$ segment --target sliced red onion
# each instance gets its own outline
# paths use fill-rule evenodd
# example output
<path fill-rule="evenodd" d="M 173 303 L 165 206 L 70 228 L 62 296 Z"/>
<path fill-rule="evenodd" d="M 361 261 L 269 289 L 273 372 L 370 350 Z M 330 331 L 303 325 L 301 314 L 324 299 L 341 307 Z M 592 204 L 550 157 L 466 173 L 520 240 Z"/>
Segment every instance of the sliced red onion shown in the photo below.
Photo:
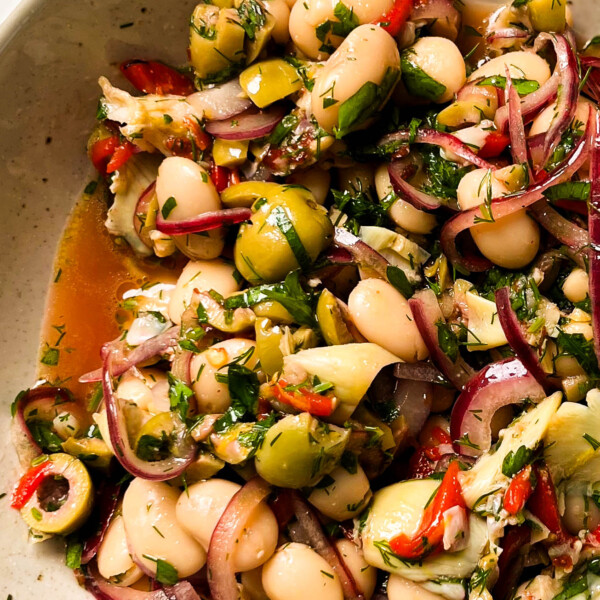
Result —
<path fill-rule="evenodd" d="M 88 564 L 96 555 L 119 504 L 121 485 L 105 479 L 101 483 L 96 494 L 95 508 L 98 512 L 93 521 L 95 525 L 95 529 L 89 537 L 84 542 L 81 560 L 81 564 Z"/>
<path fill-rule="evenodd" d="M 584 92 L 598 102 L 600 101 L 600 71 L 600 58 L 589 56 L 581 56 L 580 59 L 581 66 L 585 77 L 585 72 L 590 71 L 583 89 Z"/>
<path fill-rule="evenodd" d="M 324 252 L 323 256 L 325 260 L 329 263 L 337 265 L 354 265 L 354 260 L 351 253 L 344 248 L 332 245 Z"/>
<path fill-rule="evenodd" d="M 404 379 L 416 381 L 420 381 L 439 384 L 443 384 L 447 383 L 443 375 L 433 364 L 428 362 L 406 363 L 403 362 L 394 364 L 394 376 L 400 379 Z"/>
<path fill-rule="evenodd" d="M 153 481 L 165 481 L 181 475 L 193 461 L 196 454 L 196 447 L 191 437 L 186 433 L 179 441 L 177 454 L 162 460 L 151 462 L 140 459 L 132 449 L 129 442 L 125 418 L 120 403 L 113 390 L 113 361 L 116 351 L 109 346 L 104 346 L 103 351 L 103 366 L 102 381 L 110 441 L 115 451 L 116 458 L 127 471 L 134 476 Z"/>
<path fill-rule="evenodd" d="M 191 430 L 190 433 L 196 442 L 201 442 L 206 440 L 214 431 L 214 425 L 224 414 L 207 414 L 202 416 L 202 420 L 197 423 Z"/>
<path fill-rule="evenodd" d="M 528 211 L 535 220 L 555 238 L 575 251 L 580 251 L 589 245 L 589 236 L 588 231 L 578 226 L 558 213 L 546 200 L 540 200 L 529 207 Z"/>
<path fill-rule="evenodd" d="M 406 176 L 406 165 L 400 161 L 394 161 L 389 164 L 388 169 L 391 182 L 395 192 L 404 200 L 408 202 L 418 209 L 431 211 L 439 208 L 444 205 L 439 198 L 421 191 L 409 183 L 404 179 Z"/>
<path fill-rule="evenodd" d="M 387 270 L 389 263 L 384 257 L 359 238 L 344 228 L 339 228 L 335 227 L 334 241 L 335 245 L 348 251 L 356 264 L 358 264 L 362 277 L 372 277 L 387 280 Z"/>
<path fill-rule="evenodd" d="M 491 205 L 491 211 L 495 221 L 500 219 L 529 206 L 542 199 L 544 191 L 553 186 L 568 180 L 581 168 L 587 158 L 593 129 L 592 124 L 593 120 L 590 116 L 585 133 L 578 141 L 576 147 L 562 166 L 558 168 L 544 181 L 536 184 L 518 193 L 493 199 Z M 469 259 L 460 253 L 456 244 L 456 239 L 459 234 L 477 224 L 477 219 L 486 219 L 480 207 L 475 207 L 458 214 L 447 221 L 442 228 L 440 236 L 441 245 L 445 255 L 452 264 L 461 266 L 471 271 L 483 271 L 490 267 L 491 263 L 486 259 L 476 257 Z"/>
<path fill-rule="evenodd" d="M 555 390 L 558 386 L 545 372 L 536 353 L 526 340 L 523 330 L 515 312 L 512 309 L 510 297 L 510 288 L 507 286 L 496 291 L 495 296 L 499 321 L 506 337 L 511 348 L 524 366 L 544 389 L 549 393 Z"/>
<path fill-rule="evenodd" d="M 385 136 L 377 144 L 381 146 L 398 141 L 407 143 L 429 144 L 438 146 L 450 153 L 454 153 L 465 161 L 485 169 L 496 169 L 493 165 L 489 163 L 482 158 L 478 157 L 467 145 L 454 135 L 431 129 L 420 129 L 415 133 L 405 129 Z"/>
<path fill-rule="evenodd" d="M 172 348 L 176 346 L 179 335 L 179 327 L 175 326 L 154 337 L 149 339 L 138 346 L 127 355 L 118 351 L 113 359 L 112 373 L 114 377 L 118 377 L 132 367 L 153 357 L 163 354 Z M 82 375 L 79 379 L 79 383 L 88 383 L 101 381 L 103 376 L 103 368 Z M 108 344 L 114 349 L 118 350 L 119 339 Z"/>
<path fill-rule="evenodd" d="M 142 193 L 140 196 L 133 215 L 133 221 L 134 229 L 140 239 L 147 247 L 152 248 L 151 240 L 146 236 L 142 236 L 141 232 L 144 226 L 144 222 L 139 216 L 143 214 L 146 219 L 150 204 L 155 192 L 156 181 L 153 181 Z"/>
<path fill-rule="evenodd" d="M 452 362 L 450 358 L 444 353 L 439 344 L 437 323 L 445 321 L 434 292 L 429 289 L 419 291 L 408 301 L 416 324 L 430 355 L 431 360 L 446 378 L 458 389 L 463 389 L 474 373 L 471 367 L 459 356 L 456 362 Z"/>
<path fill-rule="evenodd" d="M 229 225 L 237 224 L 247 220 L 251 217 L 252 213 L 249 208 L 237 207 L 235 208 L 229 208 L 216 211 L 206 212 L 186 220 L 172 221 L 165 220 L 160 212 L 157 213 L 156 225 L 156 229 L 161 232 L 168 235 L 184 235 L 198 233 Z"/>
<path fill-rule="evenodd" d="M 221 121 L 215 121 L 207 123 L 205 127 L 206 131 L 215 137 L 227 140 L 251 140 L 260 138 L 270 133 L 284 116 L 285 112 L 282 107 L 274 106 L 263 111 L 242 113 L 234 118 Z"/>
<path fill-rule="evenodd" d="M 364 600 L 365 597 L 336 548 L 325 534 L 321 525 L 315 513 L 308 503 L 294 490 L 288 490 L 296 518 L 303 532 L 313 549 L 327 561 L 337 575 L 341 583 L 345 600 Z"/>
<path fill-rule="evenodd" d="M 574 118 L 577 107 L 579 94 L 579 71 L 577 57 L 568 39 L 563 35 L 552 33 L 540 33 L 535 44 L 535 50 L 547 41 L 553 44 L 557 58 L 555 70 L 559 75 L 559 80 L 555 115 L 546 134 L 542 166 L 547 163 L 552 153 L 560 141 L 563 133 L 567 130 Z"/>
<path fill-rule="evenodd" d="M 179 582 L 173 586 L 166 586 L 162 589 L 147 592 L 126 587 L 121 587 L 110 583 L 101 577 L 94 568 L 89 570 L 84 576 L 84 583 L 86 590 L 92 594 L 96 600 L 201 600 L 191 584 L 186 581 Z"/>
<path fill-rule="evenodd" d="M 588 204 L 589 216 L 588 220 L 590 244 L 588 255 L 590 296 L 592 308 L 592 323 L 594 336 L 594 345 L 597 359 L 600 363 L 600 233 L 600 114 L 596 111 L 594 122 L 594 132 L 591 150 L 590 167 L 591 190 Z"/>
<path fill-rule="evenodd" d="M 21 465 L 24 469 L 28 469 L 31 465 L 31 461 L 42 454 L 42 450 L 33 437 L 25 419 L 25 411 L 28 405 L 35 401 L 44 399 L 48 399 L 55 403 L 59 399 L 62 403 L 73 402 L 73 398 L 69 390 L 65 388 L 46 385 L 41 385 L 30 389 L 21 394 L 15 402 L 13 420 L 11 426 L 11 436 Z"/>
<path fill-rule="evenodd" d="M 516 28 L 503 28 L 493 31 L 486 39 L 488 45 L 491 45 L 498 41 L 511 41 L 524 40 L 528 39 L 530 34 L 526 31 Z"/>
<path fill-rule="evenodd" d="M 514 163 L 524 165 L 528 165 L 528 155 L 525 130 L 521 108 L 521 101 L 518 93 L 512 82 L 509 66 L 506 64 L 506 100 L 509 112 L 509 132 L 511 143 L 511 153 Z"/>
<path fill-rule="evenodd" d="M 272 487 L 258 476 L 249 481 L 233 496 L 219 520 L 213 532 L 208 549 L 207 562 L 207 567 L 212 600 L 238 600 L 239 592 L 233 564 L 233 555 L 237 544 L 250 517 L 261 502 L 266 499 Z"/>
<path fill-rule="evenodd" d="M 235 78 L 223 84 L 191 94 L 185 99 L 196 111 L 201 112 L 209 121 L 218 121 L 231 118 L 243 112 L 252 106 L 252 102 L 246 95 L 239 82 L 239 79 Z"/>
<path fill-rule="evenodd" d="M 533 167 L 536 172 L 539 172 L 543 167 L 545 141 L 546 139 L 546 132 L 540 133 L 533 136 L 529 137 L 527 141 L 529 153 L 531 157 Z"/>
<path fill-rule="evenodd" d="M 171 363 L 171 371 L 173 376 L 189 386 L 192 381 L 190 370 L 191 361 L 193 357 L 194 353 L 188 350 L 179 349 L 175 352 L 173 360 Z"/>
<path fill-rule="evenodd" d="M 518 358 L 510 358 L 488 365 L 476 374 L 467 384 L 454 405 L 451 416 L 451 436 L 455 443 L 455 450 L 468 456 L 479 456 L 490 449 L 492 440 L 491 421 L 495 413 L 504 406 L 521 403 L 526 399 L 536 402 L 545 398 L 546 394 L 543 388 L 529 372 Z M 456 440 L 465 439 L 466 434 L 471 445 L 456 444 Z"/>

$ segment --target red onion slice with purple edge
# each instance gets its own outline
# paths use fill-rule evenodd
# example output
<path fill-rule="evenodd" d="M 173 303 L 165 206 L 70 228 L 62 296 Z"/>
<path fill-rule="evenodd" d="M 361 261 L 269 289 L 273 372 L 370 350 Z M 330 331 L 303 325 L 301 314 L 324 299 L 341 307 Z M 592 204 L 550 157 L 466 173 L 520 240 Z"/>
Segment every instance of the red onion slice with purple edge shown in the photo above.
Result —
<path fill-rule="evenodd" d="M 215 121 L 207 123 L 205 127 L 206 131 L 215 137 L 227 140 L 251 140 L 260 138 L 268 134 L 272 131 L 285 115 L 285 110 L 281 107 L 275 106 L 263 111 L 242 113 L 234 118 L 221 121 Z"/>
<path fill-rule="evenodd" d="M 535 220 L 547 231 L 560 242 L 578 253 L 588 246 L 589 242 L 589 235 L 588 231 L 577 225 L 557 212 L 546 200 L 540 200 L 529 207 L 528 211 Z"/>
<path fill-rule="evenodd" d="M 156 224 L 156 229 L 161 232 L 168 235 L 184 235 L 198 233 L 230 225 L 238 224 L 249 219 L 252 214 L 250 208 L 236 207 L 203 213 L 194 217 L 185 220 L 171 221 L 165 220 L 160 212 L 157 213 Z"/>
<path fill-rule="evenodd" d="M 430 355 L 431 360 L 444 376 L 451 383 L 459 390 L 464 388 L 474 373 L 473 369 L 459 356 L 455 362 L 443 351 L 439 343 L 437 323 L 446 323 L 434 292 L 428 288 L 418 292 L 408 301 L 416 324 Z"/>
<path fill-rule="evenodd" d="M 359 266 L 361 277 L 372 277 L 387 280 L 387 269 L 390 265 L 387 260 L 370 246 L 346 229 L 336 227 L 334 235 L 334 244 L 339 248 L 346 250 L 351 256 L 355 264 Z"/>
<path fill-rule="evenodd" d="M 271 486 L 259 477 L 255 477 L 249 481 L 233 496 L 219 520 L 213 532 L 208 549 L 207 564 L 208 580 L 212 597 L 212 600 L 238 600 L 239 592 L 233 562 L 233 557 L 237 542 L 240 538 L 247 523 L 255 509 L 271 493 Z"/>
<path fill-rule="evenodd" d="M 455 403 L 451 415 L 451 436 L 454 441 L 454 447 L 456 451 L 468 456 L 479 456 L 490 449 L 492 440 L 491 421 L 495 413 L 502 407 L 523 402 L 528 399 L 536 403 L 546 397 L 544 389 L 529 372 L 518 358 L 510 358 L 486 366 L 469 381 Z M 468 435 L 468 444 L 458 444 L 457 440 L 466 440 Z"/>
<path fill-rule="evenodd" d="M 496 291 L 495 296 L 498 318 L 508 342 L 511 348 L 527 370 L 545 390 L 546 392 L 550 393 L 558 387 L 556 382 L 551 379 L 545 372 L 536 353 L 526 340 L 523 330 L 515 312 L 512 310 L 510 295 L 510 288 L 507 286 Z"/>
<path fill-rule="evenodd" d="M 103 366 L 102 381 L 110 441 L 115 451 L 116 458 L 125 469 L 133 476 L 155 481 L 164 481 L 179 476 L 193 461 L 196 454 L 196 447 L 191 437 L 186 431 L 177 441 L 176 453 L 168 458 L 152 462 L 142 460 L 138 457 L 130 446 L 125 418 L 120 403 L 113 390 L 113 371 L 112 362 L 116 351 L 106 345 L 103 349 Z"/>
<path fill-rule="evenodd" d="M 508 64 L 506 67 L 506 99 L 509 110 L 509 132 L 511 143 L 511 153 L 514 163 L 528 166 L 528 152 L 524 125 L 519 94 L 513 84 Z"/>

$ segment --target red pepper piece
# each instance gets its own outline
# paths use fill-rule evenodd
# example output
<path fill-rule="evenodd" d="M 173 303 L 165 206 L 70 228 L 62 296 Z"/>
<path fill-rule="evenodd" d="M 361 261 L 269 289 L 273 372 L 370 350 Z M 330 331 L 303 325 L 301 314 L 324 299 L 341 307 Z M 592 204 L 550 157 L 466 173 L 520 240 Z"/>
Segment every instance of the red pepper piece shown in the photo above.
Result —
<path fill-rule="evenodd" d="M 276 398 L 283 403 L 291 406 L 303 412 L 307 412 L 316 416 L 330 416 L 333 412 L 335 407 L 333 397 L 315 393 L 306 388 L 300 388 L 296 391 L 286 391 L 285 388 L 289 385 L 284 380 L 280 379 L 273 387 L 273 391 Z"/>
<path fill-rule="evenodd" d="M 509 485 L 504 497 L 503 507 L 509 514 L 514 515 L 521 511 L 524 507 L 527 501 L 533 492 L 533 487 L 531 481 L 532 469 L 531 465 L 527 465 L 516 474 Z"/>
<path fill-rule="evenodd" d="M 139 151 L 137 147 L 128 140 L 121 141 L 119 136 L 115 135 L 110 137 L 97 140 L 92 146 L 90 153 L 90 157 L 93 164 L 97 171 L 104 176 L 117 170 L 123 166 L 129 159 L 134 154 Z"/>
<path fill-rule="evenodd" d="M 195 92 L 194 83 L 186 76 L 174 69 L 156 61 L 149 61 L 135 59 L 124 62 L 120 66 L 120 70 L 136 89 L 147 94 L 170 95 L 175 95 L 186 96 Z"/>
<path fill-rule="evenodd" d="M 379 25 L 392 36 L 396 36 L 405 24 L 409 17 L 411 12 L 413 3 L 412 0 L 396 0 L 393 6 L 386 14 L 374 21 L 374 23 Z"/>
<path fill-rule="evenodd" d="M 411 537 L 401 534 L 390 540 L 390 546 L 393 552 L 403 559 L 412 560 L 417 560 L 428 554 L 436 553 L 442 550 L 442 546 L 444 531 L 444 512 L 456 506 L 467 508 L 461 493 L 461 488 L 458 476 L 460 470 L 458 462 L 454 461 L 450 465 L 433 500 L 426 508 L 417 532 Z"/>
<path fill-rule="evenodd" d="M 40 485 L 47 475 L 51 472 L 53 465 L 49 459 L 33 467 L 26 472 L 22 477 L 17 487 L 13 493 L 11 507 L 18 510 L 22 509 L 37 490 Z"/>
<path fill-rule="evenodd" d="M 510 142 L 510 137 L 499 132 L 491 132 L 487 137 L 484 145 L 477 154 L 482 158 L 491 158 L 499 156 L 506 149 Z"/>

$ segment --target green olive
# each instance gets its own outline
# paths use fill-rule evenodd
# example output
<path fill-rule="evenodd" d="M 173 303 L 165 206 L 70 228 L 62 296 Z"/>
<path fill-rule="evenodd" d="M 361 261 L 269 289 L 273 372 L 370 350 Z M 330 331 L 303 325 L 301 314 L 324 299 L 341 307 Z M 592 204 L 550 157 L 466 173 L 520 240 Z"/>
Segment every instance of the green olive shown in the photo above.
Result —
<path fill-rule="evenodd" d="M 233 140 L 225 140 L 220 138 L 216 138 L 213 145 L 212 151 L 215 164 L 219 166 L 232 167 L 242 164 L 246 160 L 249 144 L 249 140 L 243 140 L 239 141 Z"/>
<path fill-rule="evenodd" d="M 314 485 L 325 475 L 333 470 L 340 460 L 349 438 L 349 432 L 342 428 L 321 423 L 307 412 L 296 415 L 286 416 L 268 430 L 263 443 L 256 453 L 255 463 L 258 474 L 267 481 L 277 486 L 291 488 L 300 488 Z"/>
<path fill-rule="evenodd" d="M 68 454 L 58 453 L 47 456 L 49 464 L 45 476 L 38 486 L 36 490 L 21 510 L 22 517 L 29 527 L 44 533 L 66 535 L 78 528 L 86 521 L 91 511 L 93 502 L 93 485 L 87 470 L 81 461 Z"/>
<path fill-rule="evenodd" d="M 262 370 L 270 377 L 276 373 L 281 371 L 283 367 L 283 353 L 280 346 L 283 336 L 283 330 L 278 326 L 274 326 L 270 319 L 266 318 L 258 318 L 255 323 L 256 347 Z"/>
<path fill-rule="evenodd" d="M 559 2 L 555 0 L 529 0 L 527 7 L 532 24 L 534 29 L 539 32 L 563 32 L 566 26 L 566 2 Z"/>
<path fill-rule="evenodd" d="M 279 185 L 266 197 L 260 198 L 253 204 L 251 221 L 241 226 L 234 249 L 235 266 L 245 279 L 254 285 L 280 281 L 291 271 L 300 267 L 304 270 L 309 269 L 318 256 L 331 242 L 333 235 L 333 226 L 325 209 L 316 203 L 311 193 L 304 188 Z"/>
<path fill-rule="evenodd" d="M 341 310 L 335 296 L 329 290 L 324 289 L 320 295 L 317 307 L 316 314 L 323 337 L 328 345 L 339 345 L 353 342 L 354 340 L 343 319 Z"/>
<path fill-rule="evenodd" d="M 110 464 L 113 454 L 111 450 L 103 440 L 96 438 L 75 438 L 71 437 L 62 443 L 62 447 L 65 452 L 81 460 L 85 463 L 92 467 L 101 468 L 107 468 Z"/>
<path fill-rule="evenodd" d="M 251 207 L 254 202 L 262 197 L 267 198 L 276 194 L 281 188 L 280 184 L 270 182 L 252 181 L 246 181 L 231 186 L 225 189 L 221 194 L 221 202 L 227 207 Z"/>
<path fill-rule="evenodd" d="M 240 85 L 256 106 L 263 108 L 286 97 L 302 88 L 302 80 L 295 68 L 289 63 L 282 59 L 277 58 L 256 63 L 244 70 L 240 75 Z"/>
<path fill-rule="evenodd" d="M 161 460 L 169 457 L 172 453 L 180 437 L 185 434 L 185 427 L 175 412 L 168 411 L 157 414 L 147 421 L 140 429 L 137 435 L 135 443 L 135 451 L 138 456 L 144 460 L 151 461 Z"/>
<path fill-rule="evenodd" d="M 257 317 L 265 317 L 276 323 L 290 324 L 294 322 L 293 316 L 285 309 L 281 303 L 274 301 L 263 301 L 253 306 L 252 309 Z"/>
<path fill-rule="evenodd" d="M 196 482 L 208 479 L 212 477 L 225 466 L 225 462 L 210 453 L 206 451 L 201 451 L 196 459 L 185 471 L 185 481 L 187 485 L 191 485 Z"/>

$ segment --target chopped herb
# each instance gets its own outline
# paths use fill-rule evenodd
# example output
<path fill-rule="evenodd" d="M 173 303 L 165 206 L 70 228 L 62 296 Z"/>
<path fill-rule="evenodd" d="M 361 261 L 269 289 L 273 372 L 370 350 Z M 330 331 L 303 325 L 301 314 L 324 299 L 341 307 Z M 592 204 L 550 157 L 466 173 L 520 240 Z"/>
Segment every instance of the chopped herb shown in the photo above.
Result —
<path fill-rule="evenodd" d="M 193 391 L 183 382 L 175 377 L 170 371 L 167 375 L 169 386 L 169 398 L 171 410 L 176 412 L 180 415 L 181 419 L 185 422 L 188 416 L 190 403 L 190 400 L 194 395 Z"/>
<path fill-rule="evenodd" d="M 83 543 L 77 534 L 72 534 L 66 537 L 66 555 L 65 560 L 67 568 L 78 569 L 81 565 L 81 559 L 83 551 Z"/>
<path fill-rule="evenodd" d="M 572 181 L 570 182 L 565 182 L 549 188 L 543 193 L 546 198 L 551 201 L 564 200 L 574 200 L 587 202 L 590 196 L 591 186 L 590 182 L 582 181 Z"/>
<path fill-rule="evenodd" d="M 525 466 L 530 463 L 534 455 L 533 451 L 522 445 L 518 448 L 516 452 L 510 451 L 505 457 L 502 464 L 502 473 L 507 477 L 512 477 L 518 473 Z"/>
<path fill-rule="evenodd" d="M 96 181 L 90 181 L 86 186 L 84 190 L 84 194 L 91 195 L 94 193 L 97 188 L 98 182 Z"/>
<path fill-rule="evenodd" d="M 168 114 L 163 114 L 163 119 L 166 124 L 169 124 L 173 122 L 173 118 Z"/>
<path fill-rule="evenodd" d="M 219 433 L 227 430 L 236 423 L 248 419 L 254 419 L 256 414 L 258 402 L 259 381 L 255 372 L 237 363 L 233 363 L 228 366 L 228 386 L 231 399 L 231 405 L 224 415 L 215 422 L 214 430 Z"/>
<path fill-rule="evenodd" d="M 172 196 L 166 200 L 166 201 L 161 210 L 161 212 L 163 219 L 167 219 L 169 215 L 172 211 L 177 205 L 177 203 L 176 199 Z"/>
<path fill-rule="evenodd" d="M 531 80 L 519 78 L 513 78 L 512 81 L 514 87 L 520 96 L 525 96 L 538 90 L 540 86 L 536 80 Z M 486 78 L 476 84 L 479 86 L 493 86 L 502 89 L 506 89 L 507 80 L 505 76 L 495 75 Z"/>
<path fill-rule="evenodd" d="M 408 91 L 411 95 L 424 98 L 431 101 L 437 101 L 446 91 L 447 87 L 434 79 L 421 68 L 414 60 L 414 51 L 410 49 L 402 51 L 401 62 L 402 79 Z"/>
<path fill-rule="evenodd" d="M 459 344 L 457 336 L 452 330 L 449 325 L 441 320 L 439 320 L 436 324 L 438 332 L 438 342 L 443 352 L 449 357 L 452 362 L 456 362 L 459 355 Z"/>
<path fill-rule="evenodd" d="M 251 449 L 250 453 L 246 457 L 246 461 L 253 457 L 262 446 L 266 433 L 276 422 L 276 417 L 275 413 L 271 413 L 268 417 L 256 422 L 249 431 L 245 431 L 239 434 L 237 440 L 243 446 Z M 270 443 L 271 447 L 275 443 L 281 434 L 280 432 Z"/>
<path fill-rule="evenodd" d="M 590 445 L 595 452 L 599 447 L 600 449 L 600 442 L 594 438 L 590 435 L 586 433 L 586 434 L 583 435 L 583 437 Z"/>
<path fill-rule="evenodd" d="M 557 343 L 560 351 L 560 355 L 565 355 L 574 357 L 589 376 L 594 379 L 600 379 L 600 371 L 594 348 L 593 340 L 587 340 L 583 334 L 568 334 L 561 331 L 557 338 Z"/>
<path fill-rule="evenodd" d="M 175 585 L 179 580 L 178 570 L 168 562 L 162 559 L 143 554 L 143 558 L 145 558 L 156 563 L 156 580 L 161 583 L 167 585 Z"/>
<path fill-rule="evenodd" d="M 256 38 L 257 31 L 266 25 L 267 17 L 265 10 L 261 4 L 255 0 L 244 0 L 237 9 L 238 14 L 240 18 L 239 24 L 244 30 L 249 40 L 254 41 Z"/>
<path fill-rule="evenodd" d="M 58 348 L 48 347 L 44 352 L 40 360 L 41 363 L 50 366 L 57 366 L 59 362 L 60 352 Z"/>
<path fill-rule="evenodd" d="M 413 296 L 414 289 L 408 280 L 403 270 L 396 266 L 391 265 L 387 267 L 386 274 L 389 282 L 407 299 Z"/>
<path fill-rule="evenodd" d="M 126 22 L 128 23 L 124 23 L 119 26 L 121 30 L 122 29 L 123 29 L 131 27 L 134 25 L 134 22 Z"/>
<path fill-rule="evenodd" d="M 306 250 L 298 233 L 286 209 L 281 205 L 273 207 L 267 219 L 269 223 L 277 226 L 286 239 L 301 269 L 305 271 L 310 269 L 312 262 L 311 258 Z"/>

